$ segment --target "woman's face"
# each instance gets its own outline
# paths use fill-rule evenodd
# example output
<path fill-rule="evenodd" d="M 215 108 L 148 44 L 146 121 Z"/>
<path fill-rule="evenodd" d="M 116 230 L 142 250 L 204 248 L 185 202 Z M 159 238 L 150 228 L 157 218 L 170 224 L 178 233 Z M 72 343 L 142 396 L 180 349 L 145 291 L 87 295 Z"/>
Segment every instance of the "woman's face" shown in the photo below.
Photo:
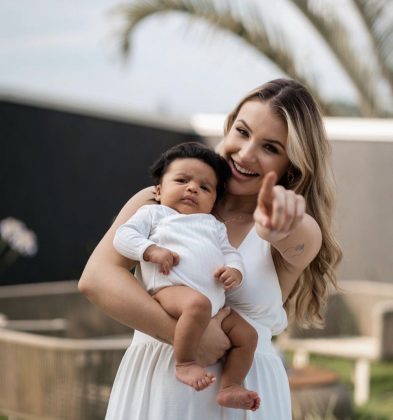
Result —
<path fill-rule="evenodd" d="M 264 175 L 270 171 L 275 171 L 279 179 L 283 176 L 289 165 L 286 148 L 288 131 L 285 123 L 271 111 L 269 103 L 251 99 L 242 106 L 231 128 L 220 147 L 220 154 L 225 157 L 231 167 L 232 175 L 228 184 L 228 192 L 237 195 L 254 195 L 258 194 Z"/>

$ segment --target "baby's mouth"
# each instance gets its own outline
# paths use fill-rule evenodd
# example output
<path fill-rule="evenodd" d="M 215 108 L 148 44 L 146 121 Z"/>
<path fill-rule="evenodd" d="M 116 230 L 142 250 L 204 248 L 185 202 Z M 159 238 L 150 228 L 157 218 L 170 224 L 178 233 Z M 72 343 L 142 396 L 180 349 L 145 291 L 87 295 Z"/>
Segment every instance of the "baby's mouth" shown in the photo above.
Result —
<path fill-rule="evenodd" d="M 194 197 L 190 196 L 186 196 L 182 198 L 182 201 L 189 204 L 196 205 L 197 205 L 197 201 Z"/>

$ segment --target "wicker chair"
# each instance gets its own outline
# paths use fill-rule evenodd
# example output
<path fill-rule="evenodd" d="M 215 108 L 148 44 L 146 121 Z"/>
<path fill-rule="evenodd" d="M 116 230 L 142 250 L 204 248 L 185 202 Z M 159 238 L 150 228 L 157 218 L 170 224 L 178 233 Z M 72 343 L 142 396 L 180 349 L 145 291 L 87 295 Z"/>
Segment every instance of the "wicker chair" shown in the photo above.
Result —
<path fill-rule="evenodd" d="M 58 283 L 4 287 L 0 288 L 0 307 L 3 314 L 0 325 L 0 413 L 8 415 L 13 419 L 41 419 L 100 420 L 104 418 L 111 387 L 120 361 L 131 340 L 131 331 L 106 317 L 78 293 L 76 282 Z"/>
<path fill-rule="evenodd" d="M 331 296 L 328 303 L 325 328 L 321 330 L 314 329 L 303 330 L 293 325 L 278 339 L 278 346 L 283 350 L 294 351 L 294 366 L 300 368 L 308 364 L 310 354 L 316 354 L 346 358 L 354 360 L 354 400 L 357 405 L 361 405 L 368 401 L 369 395 L 369 373 L 371 361 L 393 359 L 393 284 L 364 281 L 341 281 L 339 285 L 342 291 Z"/>

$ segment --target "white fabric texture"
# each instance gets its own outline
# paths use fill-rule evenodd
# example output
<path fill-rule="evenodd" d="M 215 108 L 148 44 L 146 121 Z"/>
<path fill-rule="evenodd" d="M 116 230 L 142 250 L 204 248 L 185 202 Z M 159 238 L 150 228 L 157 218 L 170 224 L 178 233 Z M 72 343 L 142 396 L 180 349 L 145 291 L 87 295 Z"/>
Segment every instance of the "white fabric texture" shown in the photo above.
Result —
<path fill-rule="evenodd" d="M 272 335 L 280 332 L 287 326 L 287 318 L 281 303 L 281 293 L 270 250 L 270 244 L 260 238 L 253 227 L 238 249 L 242 257 L 245 268 L 245 278 L 241 286 L 227 294 L 227 302 L 243 316 L 258 331 L 258 344 L 253 364 L 245 380 L 245 387 L 258 392 L 261 398 L 261 407 L 256 411 L 222 408 L 215 401 L 219 383 L 221 364 L 211 365 L 208 369 L 217 375 L 218 381 L 199 393 L 176 380 L 173 348 L 137 331 L 121 363 L 113 386 L 107 413 L 106 420 L 281 420 L 291 420 L 291 409 L 288 379 L 282 362 L 271 342 Z"/>
<path fill-rule="evenodd" d="M 149 293 L 153 294 L 163 287 L 177 285 L 186 285 L 202 293 L 211 301 L 213 317 L 225 302 L 225 291 L 222 283 L 217 282 L 214 277 L 214 273 L 219 267 L 224 266 L 235 268 L 244 275 L 244 269 L 240 253 L 228 242 L 226 227 L 211 214 L 181 214 L 167 206 L 159 205 L 147 205 L 142 207 L 123 225 L 117 231 L 113 243 L 118 252 L 129 258 L 140 261 L 141 271 L 145 287 Z M 143 261 L 143 253 L 152 243 L 169 249 L 180 256 L 179 265 L 173 267 L 169 275 L 165 275 L 159 272 L 159 265 Z"/>

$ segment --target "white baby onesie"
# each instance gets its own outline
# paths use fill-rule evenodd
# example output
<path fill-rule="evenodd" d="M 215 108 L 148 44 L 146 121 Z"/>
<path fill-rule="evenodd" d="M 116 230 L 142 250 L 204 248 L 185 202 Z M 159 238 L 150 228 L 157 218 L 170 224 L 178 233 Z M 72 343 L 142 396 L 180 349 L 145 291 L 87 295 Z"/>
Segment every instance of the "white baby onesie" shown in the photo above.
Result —
<path fill-rule="evenodd" d="M 229 243 L 225 225 L 217 220 L 213 215 L 200 213 L 187 215 L 181 214 L 167 206 L 159 205 L 145 205 L 138 210 L 126 223 L 118 228 L 113 243 L 118 252 L 124 256 L 136 261 L 140 261 L 142 277 L 149 293 L 153 294 L 163 287 L 175 285 L 186 285 L 202 293 L 211 301 L 213 317 L 225 302 L 225 291 L 223 285 L 214 278 L 214 273 L 217 268 L 227 266 L 237 269 L 244 275 L 244 270 L 240 254 Z M 171 269 L 169 275 L 165 275 L 159 272 L 159 265 L 144 261 L 143 256 L 146 249 L 153 244 L 167 248 L 180 256 L 179 264 Z"/>

